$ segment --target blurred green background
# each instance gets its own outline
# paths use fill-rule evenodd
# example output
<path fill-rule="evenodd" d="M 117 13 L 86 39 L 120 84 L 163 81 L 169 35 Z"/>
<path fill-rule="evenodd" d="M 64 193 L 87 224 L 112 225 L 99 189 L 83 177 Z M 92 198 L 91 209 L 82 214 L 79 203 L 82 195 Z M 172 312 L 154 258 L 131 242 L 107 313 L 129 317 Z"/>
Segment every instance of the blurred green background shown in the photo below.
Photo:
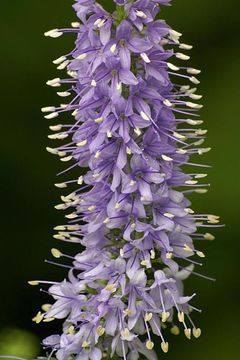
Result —
<path fill-rule="evenodd" d="M 27 280 L 36 278 L 49 279 L 61 279 L 65 272 L 44 263 L 44 258 L 49 258 L 49 248 L 60 245 L 52 237 L 52 227 L 61 222 L 62 218 L 52 207 L 59 202 L 60 192 L 52 186 L 56 180 L 55 174 L 63 168 L 60 162 L 44 150 L 49 143 L 47 139 L 49 121 L 45 120 L 40 112 L 41 107 L 58 103 L 54 90 L 45 86 L 46 81 L 59 75 L 51 61 L 73 47 L 73 37 L 69 36 L 55 40 L 43 38 L 43 32 L 49 29 L 66 26 L 75 19 L 70 0 L 13 0 L 1 2 L 0 24 L 1 30 L 1 119 L 1 199 L 1 240 L 0 245 L 1 259 L 0 354 L 24 356 L 31 359 L 39 354 L 39 340 L 55 331 L 59 325 L 54 323 L 35 325 L 30 319 L 36 314 L 41 304 L 48 301 L 47 296 L 28 286 Z M 195 304 L 203 309 L 202 315 L 197 315 L 193 318 L 203 331 L 202 338 L 190 342 L 182 336 L 170 339 L 170 352 L 166 355 L 160 353 L 159 358 L 204 360 L 213 359 L 223 360 L 239 358 L 239 262 L 239 209 L 240 195 L 239 178 L 240 174 L 239 147 L 240 122 L 238 105 L 240 92 L 239 79 L 239 16 L 240 0 L 173 0 L 173 6 L 163 10 L 162 15 L 174 28 L 184 34 L 183 41 L 195 45 L 191 55 L 191 65 L 202 70 L 200 92 L 205 95 L 202 116 L 209 131 L 207 145 L 214 149 L 201 160 L 214 166 L 209 172 L 209 180 L 212 185 L 209 193 L 205 195 L 195 195 L 192 199 L 196 210 L 220 214 L 226 227 L 215 232 L 217 238 L 216 242 L 206 244 L 207 255 L 203 272 L 217 278 L 217 282 L 213 283 L 194 277 L 187 282 L 187 290 L 198 293 Z M 70 247 L 69 252 L 75 253 L 77 248 Z M 105 0 L 106 7 L 112 2 Z"/>

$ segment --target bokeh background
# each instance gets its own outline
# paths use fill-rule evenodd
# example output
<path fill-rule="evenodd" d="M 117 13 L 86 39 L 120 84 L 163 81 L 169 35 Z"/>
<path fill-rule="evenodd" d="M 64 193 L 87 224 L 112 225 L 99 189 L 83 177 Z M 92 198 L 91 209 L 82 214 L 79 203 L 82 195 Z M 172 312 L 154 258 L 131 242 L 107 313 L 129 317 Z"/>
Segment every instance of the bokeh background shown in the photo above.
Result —
<path fill-rule="evenodd" d="M 54 323 L 37 325 L 31 321 L 42 303 L 47 302 L 47 296 L 28 286 L 27 279 L 62 279 L 66 272 L 45 263 L 43 259 L 50 258 L 49 252 L 52 247 L 60 245 L 52 237 L 52 227 L 61 222 L 63 216 L 55 211 L 53 206 L 59 202 L 60 191 L 54 188 L 55 175 L 62 167 L 58 160 L 44 151 L 47 145 L 48 121 L 43 118 L 39 108 L 58 102 L 53 89 L 45 86 L 46 79 L 57 77 L 58 73 L 51 61 L 73 47 L 73 39 L 70 35 L 56 40 L 43 38 L 43 32 L 49 29 L 66 26 L 75 19 L 70 0 L 13 0 L 1 2 L 0 24 L 1 30 L 1 138 L 0 145 L 1 167 L 1 231 L 0 252 L 1 256 L 0 335 L 0 355 L 17 355 L 31 359 L 40 354 L 40 339 L 53 332 L 60 325 Z M 200 340 L 189 341 L 182 336 L 170 339 L 171 346 L 168 355 L 160 354 L 158 358 L 175 359 L 216 360 L 237 359 L 239 355 L 239 299 L 239 261 L 240 241 L 239 236 L 240 168 L 239 67 L 240 48 L 239 43 L 239 16 L 240 0 L 173 0 L 173 6 L 163 10 L 161 15 L 177 30 L 183 33 L 184 42 L 193 44 L 191 65 L 202 69 L 200 92 L 205 95 L 202 115 L 209 132 L 207 145 L 214 149 L 201 160 L 214 166 L 209 172 L 209 180 L 212 185 L 208 194 L 193 196 L 194 208 L 201 211 L 219 214 L 227 227 L 215 231 L 217 242 L 206 243 L 206 257 L 204 273 L 217 278 L 217 282 L 213 283 L 194 277 L 187 282 L 187 290 L 197 292 L 196 305 L 203 309 L 202 315 L 196 314 L 194 319 L 204 332 Z M 105 5 L 109 7 L 111 1 L 105 0 Z"/>

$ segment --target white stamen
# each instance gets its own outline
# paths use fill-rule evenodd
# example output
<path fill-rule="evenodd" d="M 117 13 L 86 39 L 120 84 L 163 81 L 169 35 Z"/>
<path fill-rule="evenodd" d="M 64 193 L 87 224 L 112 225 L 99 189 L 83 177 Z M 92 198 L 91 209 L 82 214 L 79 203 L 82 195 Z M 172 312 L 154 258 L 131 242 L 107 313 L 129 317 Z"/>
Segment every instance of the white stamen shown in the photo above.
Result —
<path fill-rule="evenodd" d="M 72 22 L 71 25 L 73 28 L 77 28 L 80 27 L 80 23 L 78 22 Z"/>
<path fill-rule="evenodd" d="M 64 157 L 60 159 L 62 162 L 67 162 L 71 160 L 72 158 L 72 156 L 66 156 L 68 157 Z"/>
<path fill-rule="evenodd" d="M 58 65 L 65 61 L 66 61 L 67 58 L 64 56 L 62 56 L 54 60 L 53 61 L 54 64 Z"/>
<path fill-rule="evenodd" d="M 52 131 L 60 131 L 62 129 L 62 125 L 52 125 L 54 126 L 49 126 L 49 129 Z"/>
<path fill-rule="evenodd" d="M 204 106 L 202 105 L 201 105 L 194 103 L 190 102 L 186 102 L 186 106 L 194 109 L 200 109 Z"/>
<path fill-rule="evenodd" d="M 184 44 L 180 44 L 179 48 L 182 49 L 186 50 L 190 50 L 194 47 L 192 45 Z"/>
<path fill-rule="evenodd" d="M 201 73 L 201 70 L 200 70 L 193 68 L 188 68 L 187 71 L 187 73 L 194 75 L 197 75 Z"/>
<path fill-rule="evenodd" d="M 204 234 L 204 239 L 211 241 L 215 240 L 215 238 L 212 234 L 208 233 Z"/>
<path fill-rule="evenodd" d="M 171 107 L 174 105 L 167 99 L 166 98 L 163 102 L 163 104 L 167 106 L 167 107 Z"/>
<path fill-rule="evenodd" d="M 59 78 L 55 78 L 51 80 L 48 80 L 46 83 L 46 84 L 53 87 L 58 87 L 62 84 L 60 84 L 61 79 Z"/>
<path fill-rule="evenodd" d="M 190 81 L 193 83 L 197 85 L 201 83 L 200 82 L 196 77 L 192 76 L 191 78 L 190 76 Z"/>
<path fill-rule="evenodd" d="M 82 185 L 84 180 L 83 176 L 81 175 L 78 179 L 77 183 L 78 185 Z"/>
<path fill-rule="evenodd" d="M 49 106 L 48 107 L 44 107 L 40 110 L 44 113 L 49 112 L 54 112 L 55 111 L 55 107 L 53 106 Z"/>
<path fill-rule="evenodd" d="M 87 56 L 87 54 L 85 53 L 83 53 L 79 55 L 76 57 L 76 59 L 81 60 L 85 59 Z"/>
<path fill-rule="evenodd" d="M 168 68 L 174 71 L 179 71 L 180 70 L 179 67 L 178 67 L 173 64 L 168 62 L 167 64 Z"/>
<path fill-rule="evenodd" d="M 51 252 L 53 256 L 53 257 L 58 258 L 59 258 L 63 255 L 62 254 L 58 249 L 54 248 L 53 249 L 52 247 Z"/>
<path fill-rule="evenodd" d="M 88 141 L 86 140 L 88 139 L 85 139 L 75 145 L 79 146 L 77 147 L 81 147 L 86 145 Z"/>
<path fill-rule="evenodd" d="M 55 38 L 59 37 L 64 33 L 58 30 L 60 29 L 53 29 L 51 30 L 46 32 L 43 34 L 47 37 L 50 37 Z"/>
<path fill-rule="evenodd" d="M 150 63 L 151 61 L 146 53 L 141 53 L 140 55 L 142 59 L 143 59 L 145 63 Z"/>
<path fill-rule="evenodd" d="M 142 11 L 136 10 L 135 12 L 138 17 L 146 19 L 144 18 L 147 18 L 147 15 Z"/>
<path fill-rule="evenodd" d="M 67 60 L 63 62 L 57 67 L 58 70 L 62 70 L 66 68 L 69 63 L 69 60 Z"/>
<path fill-rule="evenodd" d="M 67 186 L 67 184 L 65 183 L 55 183 L 55 185 L 54 183 L 55 187 L 60 188 L 66 188 Z"/>
<path fill-rule="evenodd" d="M 165 353 L 167 353 L 169 349 L 169 345 L 168 342 L 162 342 L 161 345 L 162 351 Z"/>
<path fill-rule="evenodd" d="M 95 121 L 96 123 L 100 123 L 103 122 L 103 117 L 98 117 L 100 118 L 96 118 Z"/>
<path fill-rule="evenodd" d="M 186 61 L 184 60 L 189 60 L 190 58 L 191 57 L 182 53 L 177 53 L 175 54 L 177 58 Z"/>
<path fill-rule="evenodd" d="M 166 155 L 161 155 L 161 156 L 163 160 L 169 162 L 174 160 L 170 157 Z"/>
<path fill-rule="evenodd" d="M 116 50 L 117 46 L 118 45 L 114 44 L 110 47 L 110 50 L 113 54 Z"/>
<path fill-rule="evenodd" d="M 141 111 L 140 114 L 143 119 L 147 121 L 150 121 L 150 118 L 149 117 L 145 112 Z"/>
<path fill-rule="evenodd" d="M 96 87 L 97 86 L 97 82 L 94 80 L 91 81 L 91 86 Z"/>
<path fill-rule="evenodd" d="M 167 212 L 163 214 L 165 217 L 172 219 L 176 216 L 170 213 Z"/>

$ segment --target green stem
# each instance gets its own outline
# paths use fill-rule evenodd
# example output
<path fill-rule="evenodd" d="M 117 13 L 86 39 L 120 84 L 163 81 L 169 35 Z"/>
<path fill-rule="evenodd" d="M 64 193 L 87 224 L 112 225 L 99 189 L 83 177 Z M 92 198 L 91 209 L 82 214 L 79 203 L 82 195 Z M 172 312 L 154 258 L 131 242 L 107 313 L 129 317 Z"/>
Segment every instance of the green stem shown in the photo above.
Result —
<path fill-rule="evenodd" d="M 118 26 L 122 21 L 122 19 L 123 21 L 125 17 L 124 6 L 117 6 L 116 8 L 117 14 L 116 18 L 117 24 Z"/>

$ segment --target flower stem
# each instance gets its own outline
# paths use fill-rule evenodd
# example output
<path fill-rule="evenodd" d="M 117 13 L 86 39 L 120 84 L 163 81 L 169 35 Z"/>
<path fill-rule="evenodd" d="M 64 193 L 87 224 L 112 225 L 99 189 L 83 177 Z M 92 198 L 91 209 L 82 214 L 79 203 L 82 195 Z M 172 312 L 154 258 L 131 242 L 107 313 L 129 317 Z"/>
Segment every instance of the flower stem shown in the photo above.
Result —
<path fill-rule="evenodd" d="M 124 21 L 125 16 L 124 7 L 122 6 L 118 6 L 117 4 L 116 10 L 117 14 L 116 19 L 118 26 L 122 21 L 123 19 Z"/>

